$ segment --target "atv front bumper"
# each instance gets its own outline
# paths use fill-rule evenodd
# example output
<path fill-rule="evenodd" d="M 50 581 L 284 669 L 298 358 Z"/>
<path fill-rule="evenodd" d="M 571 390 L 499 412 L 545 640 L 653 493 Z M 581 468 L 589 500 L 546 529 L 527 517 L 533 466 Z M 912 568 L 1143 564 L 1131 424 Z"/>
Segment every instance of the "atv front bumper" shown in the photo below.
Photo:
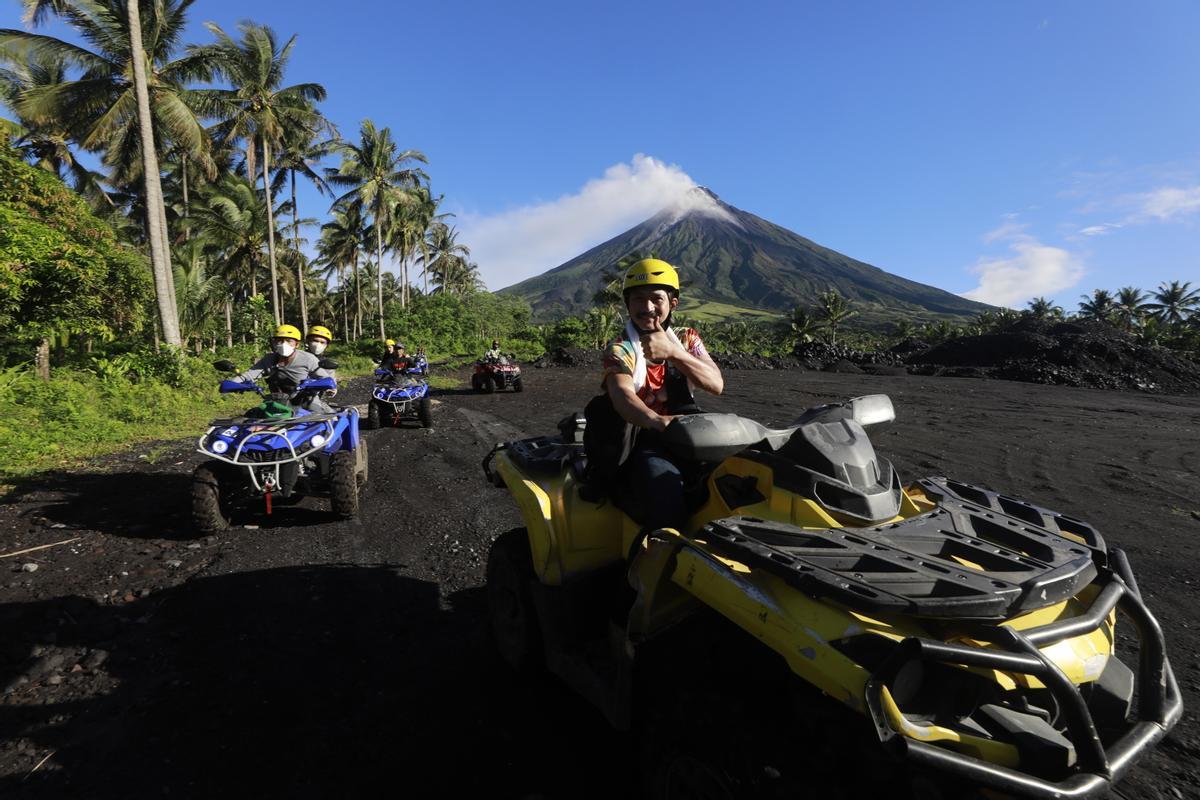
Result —
<path fill-rule="evenodd" d="M 1182 698 L 1168 660 L 1162 630 L 1143 601 L 1124 552 L 1114 549 L 1110 554 L 1113 569 L 1088 611 L 1081 616 L 1022 631 L 1003 626 L 991 630 L 1001 632 L 1008 640 L 993 643 L 1008 649 L 984 649 L 913 637 L 903 640 L 866 683 L 866 703 L 882 743 L 911 765 L 940 772 L 1007 795 L 1030 798 L 1096 798 L 1104 796 L 1146 750 L 1152 747 L 1175 725 L 1183 712 Z M 1051 691 L 1058 703 L 1078 759 L 1074 773 L 1059 781 L 1048 780 L 1017 768 L 1003 766 L 930 743 L 898 729 L 898 712 L 886 688 L 913 660 L 984 668 L 1035 676 Z M 1115 607 L 1131 620 L 1139 638 L 1139 660 L 1137 676 L 1137 721 L 1130 723 L 1106 749 L 1080 689 L 1038 648 L 1097 629 Z"/>

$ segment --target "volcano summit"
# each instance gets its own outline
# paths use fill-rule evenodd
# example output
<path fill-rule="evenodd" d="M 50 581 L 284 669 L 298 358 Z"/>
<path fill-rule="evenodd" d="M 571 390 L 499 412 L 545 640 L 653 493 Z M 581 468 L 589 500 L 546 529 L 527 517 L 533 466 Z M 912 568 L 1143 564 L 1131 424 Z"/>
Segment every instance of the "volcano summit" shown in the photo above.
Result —
<path fill-rule="evenodd" d="M 821 294 L 833 288 L 849 299 L 865 324 L 878 326 L 897 319 L 924 320 L 973 316 L 989 306 L 887 272 L 824 247 L 789 230 L 726 203 L 708 189 L 698 187 L 690 191 L 681 204 L 661 212 L 621 234 L 544 273 L 501 290 L 529 300 L 535 319 L 548 320 L 583 313 L 592 306 L 592 296 L 601 288 L 604 275 L 624 256 L 636 250 L 665 260 L 678 267 L 684 286 L 683 313 L 710 318 L 740 316 L 749 313 L 788 314 L 795 305 L 813 306 Z"/>

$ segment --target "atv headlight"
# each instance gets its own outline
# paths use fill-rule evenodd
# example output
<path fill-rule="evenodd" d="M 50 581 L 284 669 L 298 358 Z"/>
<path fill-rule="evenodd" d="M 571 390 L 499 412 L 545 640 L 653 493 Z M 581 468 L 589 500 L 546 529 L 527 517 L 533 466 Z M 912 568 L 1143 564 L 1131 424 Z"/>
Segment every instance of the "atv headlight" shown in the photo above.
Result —
<path fill-rule="evenodd" d="M 215 439 L 210 444 L 210 449 L 217 454 L 224 454 L 228 449 L 228 443 L 221 439 Z"/>
<path fill-rule="evenodd" d="M 325 444 L 327 440 L 325 436 L 320 434 L 317 434 L 310 440 L 313 447 L 317 448 L 321 447 Z"/>

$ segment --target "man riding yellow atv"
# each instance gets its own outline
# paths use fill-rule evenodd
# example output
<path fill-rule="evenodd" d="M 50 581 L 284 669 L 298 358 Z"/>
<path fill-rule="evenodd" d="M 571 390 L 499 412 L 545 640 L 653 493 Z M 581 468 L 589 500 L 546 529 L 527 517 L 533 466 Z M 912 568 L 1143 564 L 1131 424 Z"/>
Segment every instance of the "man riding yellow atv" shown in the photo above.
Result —
<path fill-rule="evenodd" d="M 858 797 L 860 783 L 889 796 L 906 796 L 891 779 L 893 764 L 921 797 L 1097 798 L 1178 721 L 1183 708 L 1160 628 L 1144 603 L 1125 555 L 1083 522 L 977 486 L 934 476 L 903 486 L 891 463 L 877 456 L 864 429 L 895 417 L 889 398 L 877 394 L 806 411 L 792 425 L 777 431 L 728 413 L 676 417 L 663 429 L 662 444 L 684 465 L 687 521 L 681 528 L 644 528 L 621 509 L 627 498 L 589 493 L 582 417 L 564 419 L 559 434 L 499 444 L 484 461 L 485 475 L 511 492 L 526 525 L 498 536 L 488 557 L 487 584 L 493 635 L 502 658 L 519 669 L 546 668 L 596 705 L 616 728 L 650 730 L 648 780 L 655 797 Z M 1136 638 L 1136 660 L 1117 646 L 1118 613 L 1123 635 Z M 878 743 L 864 749 L 861 734 Z"/>

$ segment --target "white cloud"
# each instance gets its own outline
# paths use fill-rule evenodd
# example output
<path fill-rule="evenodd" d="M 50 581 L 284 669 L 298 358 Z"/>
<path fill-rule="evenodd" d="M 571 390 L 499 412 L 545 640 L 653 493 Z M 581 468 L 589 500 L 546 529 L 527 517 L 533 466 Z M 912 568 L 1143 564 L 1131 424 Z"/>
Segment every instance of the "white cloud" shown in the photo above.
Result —
<path fill-rule="evenodd" d="M 697 184 L 678 166 L 669 164 L 639 153 L 628 163 L 620 163 L 607 168 L 602 177 L 589 180 L 576 192 L 553 201 L 530 205 L 490 215 L 459 215 L 460 239 L 471 247 L 472 259 L 479 264 L 482 277 L 490 289 L 502 288 L 557 266 L 664 209 L 671 209 L 680 214 L 695 211 L 725 216 L 726 212 L 704 193 L 691 191 Z"/>
<path fill-rule="evenodd" d="M 1012 254 L 1005 258 L 982 258 L 967 271 L 979 276 L 978 287 L 962 294 L 967 298 L 995 305 L 1014 307 L 1033 297 L 1052 294 L 1077 284 L 1084 275 L 1083 265 L 1076 256 L 1065 249 L 1046 245 L 1024 232 L 1025 227 L 1010 220 L 984 237 L 985 242 L 1006 241 Z"/>
<path fill-rule="evenodd" d="M 1086 215 L 1107 209 L 1110 214 L 1117 210 L 1125 213 L 1117 222 L 1104 222 L 1083 227 L 1076 232 L 1083 236 L 1093 236 L 1105 234 L 1120 228 L 1155 223 L 1175 223 L 1185 221 L 1200 212 L 1200 185 L 1164 186 L 1147 191 L 1123 194 L 1107 200 L 1093 200 L 1079 210 Z"/>
<path fill-rule="evenodd" d="M 1096 225 L 1088 226 L 1079 230 L 1078 233 L 1084 236 L 1092 236 L 1103 235 L 1120 228 L 1124 227 L 1124 223 L 1104 223 Z"/>
<path fill-rule="evenodd" d="M 1134 196 L 1139 207 L 1133 218 L 1150 219 L 1160 221 L 1166 221 L 1200 211 L 1200 186 L 1184 187 L 1164 187 Z"/>

